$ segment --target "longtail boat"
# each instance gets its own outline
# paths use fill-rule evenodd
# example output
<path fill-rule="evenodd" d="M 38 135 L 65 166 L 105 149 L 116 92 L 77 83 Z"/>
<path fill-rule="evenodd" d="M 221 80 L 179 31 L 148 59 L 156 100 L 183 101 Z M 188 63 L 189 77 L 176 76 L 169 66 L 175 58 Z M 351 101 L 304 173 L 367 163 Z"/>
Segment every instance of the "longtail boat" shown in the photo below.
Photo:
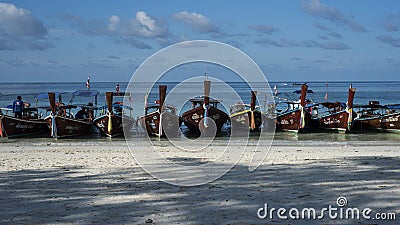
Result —
<path fill-rule="evenodd" d="M 208 80 L 204 80 L 204 94 L 203 98 L 194 98 L 189 100 L 192 104 L 193 108 L 183 113 L 181 117 L 184 123 L 189 129 L 190 131 L 207 135 L 219 134 L 224 124 L 229 120 L 229 116 L 223 111 L 217 108 L 220 102 L 214 99 L 210 102 L 210 86 L 211 82 Z M 209 120 L 211 120 L 215 123 L 215 127 L 210 124 L 213 123 Z"/>
<path fill-rule="evenodd" d="M 354 107 L 361 109 L 357 112 L 357 116 L 354 120 L 353 125 L 353 129 L 355 132 L 372 131 L 400 132 L 400 105 L 397 104 L 393 105 L 381 105 L 376 101 L 370 101 L 369 105 L 362 105 L 364 106 L 359 105 Z"/>
<path fill-rule="evenodd" d="M 130 129 L 134 123 L 135 120 L 132 117 L 132 107 L 126 106 L 121 103 L 123 102 L 117 102 L 113 103 L 113 97 L 116 96 L 122 97 L 126 96 L 130 98 L 131 97 L 130 93 L 116 92 L 106 92 L 105 96 L 106 100 L 106 105 L 107 111 L 94 119 L 93 122 L 95 124 L 102 134 L 112 137 L 120 136 L 124 135 L 124 127 Z M 129 110 L 129 114 L 127 115 L 123 113 L 127 110 Z"/>
<path fill-rule="evenodd" d="M 259 106 L 257 105 L 256 104 L 257 99 L 255 91 L 251 91 L 251 100 L 250 104 L 239 103 L 234 105 L 230 107 L 230 120 L 233 128 L 245 129 L 249 129 L 251 131 L 259 131 L 261 126 L 263 122 L 262 116 L 262 112 L 259 110 Z"/>
<path fill-rule="evenodd" d="M 60 138 L 77 136 L 86 134 L 94 132 L 94 123 L 93 125 L 94 111 L 98 107 L 90 105 L 75 105 L 71 104 L 75 96 L 88 97 L 95 97 L 95 104 L 97 104 L 97 96 L 99 93 L 98 91 L 88 90 L 80 90 L 72 93 L 72 98 L 69 105 L 63 106 L 61 105 L 57 107 L 55 100 L 55 92 L 48 92 L 49 101 L 50 101 L 51 114 L 45 118 L 47 124 L 50 129 L 50 136 L 54 138 Z M 85 118 L 75 118 L 72 116 L 71 109 L 79 107 L 88 112 Z M 68 113 L 65 112 L 68 110 Z"/>
<path fill-rule="evenodd" d="M 177 108 L 174 106 L 165 104 L 166 93 L 167 91 L 167 86 L 161 85 L 159 87 L 159 99 L 156 104 L 150 105 L 147 104 L 147 98 L 146 101 L 145 112 L 143 116 L 142 116 L 137 119 L 141 127 L 146 130 L 149 136 L 166 137 L 177 137 L 180 133 L 179 127 L 181 122 L 179 117 L 177 114 Z"/>
<path fill-rule="evenodd" d="M 35 118 L 31 118 L 23 116 L 22 119 L 11 116 L 6 115 L 2 114 L 4 115 L 0 115 L 0 137 L 6 137 L 10 138 L 15 137 L 29 136 L 39 134 L 43 134 L 49 131 L 48 130 L 47 123 L 42 119 Z M 7 109 L 2 109 L 3 112 Z"/>
<path fill-rule="evenodd" d="M 42 94 L 39 94 L 34 97 L 36 100 L 36 107 L 29 107 L 25 108 L 22 118 L 17 118 L 8 114 L 8 113 L 12 113 L 12 109 L 6 108 L 0 108 L 0 137 L 6 137 L 10 138 L 17 137 L 30 136 L 34 135 L 45 134 L 49 130 L 46 122 L 41 116 L 38 109 L 45 109 L 37 105 L 39 100 L 44 98 Z"/>
<path fill-rule="evenodd" d="M 329 102 L 321 103 L 322 106 L 328 109 L 328 114 L 319 116 L 318 121 L 319 128 L 326 129 L 334 130 L 340 132 L 347 132 L 351 131 L 352 126 L 353 122 L 353 102 L 356 89 L 351 87 L 350 86 L 348 93 L 348 99 L 347 104 L 338 102 Z"/>
<path fill-rule="evenodd" d="M 309 111 L 305 109 L 306 103 L 306 96 L 308 88 L 306 84 L 301 85 L 300 98 L 300 102 L 287 102 L 287 104 L 291 106 L 287 111 L 278 113 L 276 119 L 276 129 L 282 131 L 286 131 L 297 132 L 302 131 L 308 128 L 310 128 L 311 124 L 311 115 Z"/>

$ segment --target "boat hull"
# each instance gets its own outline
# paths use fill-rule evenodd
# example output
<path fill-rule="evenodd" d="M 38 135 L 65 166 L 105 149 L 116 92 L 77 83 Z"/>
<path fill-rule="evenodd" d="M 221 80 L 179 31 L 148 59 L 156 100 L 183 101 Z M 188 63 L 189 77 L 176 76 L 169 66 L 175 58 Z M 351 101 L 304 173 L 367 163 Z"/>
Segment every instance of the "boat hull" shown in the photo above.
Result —
<path fill-rule="evenodd" d="M 45 120 L 37 119 L 20 119 L 4 115 L 0 115 L 0 136 L 3 137 L 10 137 L 8 138 L 16 137 L 33 135 L 38 134 L 45 134 L 49 130 L 47 126 L 47 124 Z"/>
<path fill-rule="evenodd" d="M 305 109 L 304 112 L 304 121 L 302 121 L 302 109 L 298 109 L 294 110 L 277 115 L 276 122 L 276 130 L 279 131 L 285 131 L 296 132 L 304 131 L 309 128 L 310 128 L 311 120 L 311 116 Z"/>
<path fill-rule="evenodd" d="M 55 120 L 56 132 L 57 133 L 52 134 L 53 132 L 49 134 L 54 138 L 72 137 L 77 136 L 88 134 L 94 132 L 94 129 L 93 122 L 88 120 L 84 120 L 69 118 L 55 115 L 54 117 L 50 116 L 46 117 L 46 122 L 51 131 L 52 129 L 53 119 Z"/>
<path fill-rule="evenodd" d="M 127 129 L 131 129 L 133 125 L 134 121 L 132 118 L 128 117 L 127 116 L 123 117 L 119 115 L 113 115 L 115 114 L 111 115 L 111 123 L 112 128 L 110 130 L 109 123 L 109 119 L 110 117 L 107 115 L 100 116 L 93 120 L 93 122 L 95 125 L 100 131 L 103 134 L 110 137 L 123 136 L 124 134 L 124 128 Z"/>
<path fill-rule="evenodd" d="M 230 116 L 230 119 L 232 128 L 236 129 L 236 128 L 248 130 L 253 131 L 259 131 L 261 126 L 263 122 L 262 120 L 262 116 L 261 112 L 257 110 L 253 111 L 253 115 L 252 117 L 252 113 L 249 109 L 245 111 L 236 113 Z M 252 123 L 254 123 L 254 127 L 252 127 Z M 254 122 L 252 121 L 253 119 L 251 118 L 254 118 Z"/>
<path fill-rule="evenodd" d="M 357 131 L 373 130 L 377 131 L 396 132 L 400 132 L 400 113 L 396 113 L 392 114 L 384 115 L 380 116 L 376 116 L 361 118 L 356 118 L 354 121 L 354 130 Z"/>
<path fill-rule="evenodd" d="M 348 122 L 349 124 L 349 112 L 345 111 L 342 111 L 325 116 L 324 116 L 318 119 L 318 124 L 320 129 L 326 129 L 335 131 L 340 132 L 344 132 L 349 131 L 348 128 L 350 128 Z"/>
<path fill-rule="evenodd" d="M 195 132 L 199 132 L 203 131 L 203 133 L 207 134 L 207 128 L 204 126 L 203 121 L 205 110 L 202 105 L 197 107 L 183 113 L 182 118 L 184 124 L 188 127 L 190 131 Z M 214 107 L 210 106 L 209 105 L 208 113 L 208 117 L 212 119 L 215 123 L 217 131 L 216 130 L 217 134 L 220 132 L 224 124 L 229 120 L 229 116 L 224 112 Z"/>
<path fill-rule="evenodd" d="M 139 118 L 138 121 L 140 125 L 143 129 L 145 129 L 149 136 L 152 136 L 165 137 L 166 135 L 174 137 L 178 136 L 180 132 L 179 127 L 181 123 L 180 119 L 177 115 L 167 112 L 162 113 L 162 118 L 161 122 L 163 130 L 161 136 L 160 133 L 159 129 L 160 123 L 160 113 L 157 111 L 155 111 L 150 113 Z"/>

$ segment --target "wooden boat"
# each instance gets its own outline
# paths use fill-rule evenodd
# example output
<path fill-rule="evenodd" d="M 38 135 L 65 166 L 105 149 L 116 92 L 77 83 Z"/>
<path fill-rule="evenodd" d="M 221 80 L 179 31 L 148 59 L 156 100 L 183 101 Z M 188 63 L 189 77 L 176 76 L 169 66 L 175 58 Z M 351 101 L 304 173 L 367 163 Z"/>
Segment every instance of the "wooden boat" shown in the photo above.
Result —
<path fill-rule="evenodd" d="M 113 96 L 117 96 L 122 97 L 126 96 L 131 97 L 130 93 L 116 92 L 106 92 L 106 105 L 107 111 L 94 119 L 93 122 L 95 124 L 102 134 L 109 136 L 109 137 L 122 136 L 124 135 L 124 127 L 130 129 L 134 123 L 134 119 L 132 117 L 132 108 L 127 106 L 123 106 L 122 102 L 117 102 L 113 104 Z M 128 109 L 130 113 L 126 116 L 123 109 Z"/>
<path fill-rule="evenodd" d="M 14 137 L 31 136 L 35 135 L 36 136 L 40 134 L 46 134 L 49 130 L 46 121 L 42 119 L 38 109 L 45 109 L 42 107 L 38 107 L 37 103 L 39 99 L 43 99 L 41 95 L 35 95 L 36 103 L 36 107 L 27 107 L 24 112 L 21 118 L 16 118 L 12 115 L 11 117 L 12 109 L 8 108 L 1 108 L 0 113 L 0 136 L 3 137 L 13 138 Z"/>
<path fill-rule="evenodd" d="M 311 115 L 308 110 L 305 109 L 306 103 L 306 96 L 308 88 L 307 84 L 303 84 L 301 88 L 300 95 L 300 102 L 287 102 L 287 104 L 291 106 L 287 111 L 283 112 L 277 114 L 276 121 L 276 129 L 279 131 L 286 131 L 297 132 L 302 131 L 308 128 L 310 128 L 311 124 Z"/>
<path fill-rule="evenodd" d="M 49 131 L 47 124 L 43 119 L 23 117 L 21 119 L 6 115 L 2 114 L 4 115 L 0 115 L 0 136 L 2 137 L 6 137 L 10 138 L 14 137 L 29 136 L 39 134 L 43 134 Z M 6 109 L 1 109 L 4 110 Z"/>
<path fill-rule="evenodd" d="M 356 89 L 351 87 L 350 86 L 348 94 L 348 99 L 347 104 L 336 102 L 329 102 L 321 103 L 322 106 L 328 109 L 328 115 L 321 115 L 318 120 L 319 128 L 326 129 L 334 130 L 338 132 L 350 132 L 353 122 L 353 102 Z"/>
<path fill-rule="evenodd" d="M 256 106 L 256 93 L 255 91 L 251 91 L 251 100 L 250 104 L 239 103 L 234 105 L 230 107 L 230 116 L 231 126 L 236 129 L 238 128 L 240 129 L 244 129 L 252 131 L 259 131 L 261 126 L 263 122 L 262 114 L 260 110 L 259 111 L 259 106 Z"/>
<path fill-rule="evenodd" d="M 229 115 L 217 108 L 220 102 L 218 100 L 214 100 L 210 101 L 210 86 L 211 82 L 208 80 L 204 80 L 204 94 L 203 98 L 194 98 L 189 101 L 193 104 L 193 108 L 183 113 L 181 117 L 184 123 L 189 129 L 192 132 L 198 133 L 202 133 L 205 135 L 212 135 L 220 133 L 223 126 L 229 119 Z M 211 125 L 210 119 L 215 122 L 215 127 Z M 212 130 L 215 128 L 217 130 Z"/>
<path fill-rule="evenodd" d="M 138 121 L 141 127 L 146 130 L 149 136 L 168 137 L 177 137 L 180 133 L 179 127 L 181 122 L 179 117 L 177 114 L 177 110 L 175 106 L 168 105 L 164 104 L 166 96 L 167 86 L 159 85 L 159 99 L 156 104 L 152 105 L 148 105 L 146 103 L 144 115 L 138 118 Z"/>
<path fill-rule="evenodd" d="M 375 101 L 370 101 L 369 105 L 359 106 L 355 107 L 362 109 L 357 112 L 357 116 L 354 120 L 353 129 L 355 132 L 372 131 L 400 132 L 400 105 L 379 105 L 379 102 Z"/>
<path fill-rule="evenodd" d="M 48 117 L 45 118 L 47 124 L 50 129 L 50 136 L 54 138 L 60 138 L 77 136 L 86 134 L 94 132 L 94 126 L 93 122 L 94 112 L 97 108 L 96 106 L 86 105 L 79 105 L 83 109 L 89 111 L 87 118 L 79 119 L 73 118 L 70 110 L 79 106 L 70 104 L 66 106 L 56 106 L 55 97 L 55 92 L 49 92 L 48 95 L 50 103 L 51 113 Z M 95 103 L 97 103 L 97 96 L 99 93 L 98 91 L 86 90 L 79 90 L 81 91 L 76 91 L 71 95 L 73 96 L 70 102 L 71 104 L 75 96 L 90 97 L 95 97 Z M 58 112 L 62 111 L 66 112 L 68 110 L 70 115 L 64 114 Z"/>

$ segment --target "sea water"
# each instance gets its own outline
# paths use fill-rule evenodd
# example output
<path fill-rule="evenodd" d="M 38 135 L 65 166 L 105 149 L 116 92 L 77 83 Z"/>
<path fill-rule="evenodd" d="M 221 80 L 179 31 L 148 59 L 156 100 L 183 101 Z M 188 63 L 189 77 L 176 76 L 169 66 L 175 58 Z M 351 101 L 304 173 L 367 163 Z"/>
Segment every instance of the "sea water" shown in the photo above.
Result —
<path fill-rule="evenodd" d="M 372 100 L 378 101 L 382 104 L 389 104 L 400 103 L 400 82 L 387 81 L 385 82 L 312 82 L 307 83 L 310 90 L 314 92 L 313 94 L 308 94 L 307 98 L 315 102 L 335 101 L 342 102 L 347 102 L 348 90 L 350 85 L 357 89 L 354 101 L 355 104 L 367 104 Z M 34 99 L 37 94 L 49 92 L 62 92 L 62 101 L 68 105 L 71 101 L 73 92 L 77 90 L 86 90 L 85 82 L 45 83 L 37 83 L 0 83 L 0 107 L 6 107 L 12 104 L 18 95 L 21 95 L 24 101 L 29 102 L 31 106 L 48 107 L 49 103 L 47 99 Z M 370 143 L 379 142 L 395 143 L 400 142 L 400 134 L 381 133 L 351 134 L 313 133 L 303 134 L 281 133 L 275 133 L 275 143 L 282 144 L 294 142 L 298 144 L 345 144 L 349 142 L 362 144 L 367 141 Z M 257 93 L 258 103 L 263 111 L 271 101 L 271 95 L 275 91 L 272 89 L 276 86 L 278 97 L 274 98 L 277 103 L 281 102 L 298 100 L 299 96 L 293 92 L 300 90 L 302 82 L 286 81 L 288 82 L 269 82 L 271 92 L 265 91 L 265 87 L 258 87 L 263 90 Z M 144 97 L 148 92 L 147 102 L 152 103 L 158 99 L 158 85 L 168 85 L 167 94 L 179 84 L 172 82 L 154 84 L 152 91 L 142 88 L 134 90 L 133 97 L 130 103 L 133 108 L 132 112 L 134 119 L 144 114 Z M 202 90 L 201 83 L 193 83 L 191 88 L 190 84 L 182 91 L 177 93 L 178 98 L 168 99 L 167 103 L 178 106 L 178 110 L 180 114 L 190 108 L 190 106 L 187 101 L 196 95 L 203 95 Z M 223 110 L 229 113 L 229 106 L 238 102 L 236 97 L 230 93 L 224 93 L 224 89 L 213 83 L 211 85 L 211 96 L 216 98 L 222 101 Z M 116 82 L 91 82 L 91 90 L 98 90 L 100 93 L 97 98 L 97 106 L 101 106 L 105 105 L 105 91 L 115 91 Z M 250 89 L 248 84 L 240 82 L 228 82 L 227 84 L 234 90 L 244 103 L 250 103 Z M 90 102 L 94 103 L 95 99 L 91 98 L 74 97 L 72 104 L 86 104 Z M 106 141 L 109 140 L 98 134 L 92 134 L 88 140 Z M 124 92 L 129 83 L 126 82 L 120 82 L 120 91 Z M 36 138 L 37 142 L 45 142 L 46 139 Z M 123 138 L 117 138 L 112 141 L 123 141 Z M 114 98 L 114 101 L 123 101 L 123 99 Z M 252 85 L 257 90 L 257 84 Z M 83 141 L 80 139 L 73 139 L 77 141 Z M 31 141 L 32 138 L 26 138 Z"/>

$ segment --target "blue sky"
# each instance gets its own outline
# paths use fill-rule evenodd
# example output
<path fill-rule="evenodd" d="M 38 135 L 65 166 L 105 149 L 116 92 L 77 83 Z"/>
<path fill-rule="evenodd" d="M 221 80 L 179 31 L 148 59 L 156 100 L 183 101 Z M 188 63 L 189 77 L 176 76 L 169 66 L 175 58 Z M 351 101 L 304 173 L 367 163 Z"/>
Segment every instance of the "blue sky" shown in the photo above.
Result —
<path fill-rule="evenodd" d="M 278 0 L 264 1 L 176 1 L 93 1 L 27 0 L 23 1 L 0 1 L 0 81 L 5 82 L 40 81 L 85 81 L 90 74 L 92 81 L 128 81 L 137 67 L 148 57 L 164 47 L 182 41 L 202 39 L 218 41 L 233 45 L 248 54 L 260 67 L 270 81 L 332 81 L 399 80 L 400 62 L 400 2 L 396 0 L 349 0 L 325 1 L 321 0 L 285 1 Z"/>

